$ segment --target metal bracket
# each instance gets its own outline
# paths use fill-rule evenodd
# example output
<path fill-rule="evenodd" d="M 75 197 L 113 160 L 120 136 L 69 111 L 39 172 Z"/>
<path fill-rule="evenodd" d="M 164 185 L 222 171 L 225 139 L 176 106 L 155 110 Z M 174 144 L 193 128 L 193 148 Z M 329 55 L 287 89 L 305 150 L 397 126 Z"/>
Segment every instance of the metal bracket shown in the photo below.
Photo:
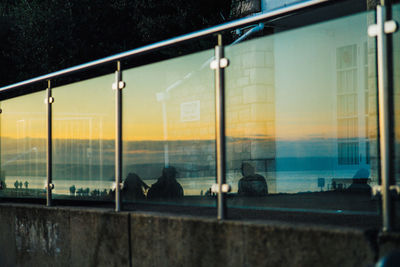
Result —
<path fill-rule="evenodd" d="M 115 81 L 112 85 L 112 89 L 114 90 L 121 89 L 125 88 L 126 84 L 123 80 L 122 82 L 122 72 L 118 69 L 115 73 Z"/>
<path fill-rule="evenodd" d="M 112 89 L 114 90 L 121 89 L 125 88 L 126 84 L 125 82 L 121 81 L 117 82 L 116 82 L 112 84 Z"/>
<path fill-rule="evenodd" d="M 210 64 L 210 68 L 214 70 L 218 68 L 225 68 L 229 66 L 229 60 L 226 58 L 222 58 L 219 60 L 213 60 Z"/>
<path fill-rule="evenodd" d="M 397 22 L 393 20 L 389 21 L 386 21 L 384 24 L 384 33 L 389 34 L 396 32 L 398 28 Z M 370 37 L 374 37 L 378 35 L 379 33 L 379 25 L 377 24 L 373 24 L 368 27 L 368 34 Z"/>
<path fill-rule="evenodd" d="M 50 184 L 45 184 L 45 189 L 48 190 L 53 190 L 54 188 L 54 184 L 52 183 L 48 183 Z"/>
<path fill-rule="evenodd" d="M 227 193 L 231 192 L 231 186 L 228 184 L 222 184 L 221 187 L 221 192 L 223 193 Z M 220 193 L 220 189 L 218 184 L 213 184 L 211 188 L 211 192 L 214 193 Z"/>
<path fill-rule="evenodd" d="M 44 100 L 45 104 L 50 104 L 54 103 L 54 97 L 48 97 L 50 98 L 45 98 L 45 102 Z"/>
<path fill-rule="evenodd" d="M 372 196 L 374 197 L 378 196 L 382 194 L 382 186 L 380 185 L 376 185 L 372 187 Z M 389 192 L 394 192 L 398 195 L 400 195 L 400 185 L 393 185 L 389 186 Z"/>

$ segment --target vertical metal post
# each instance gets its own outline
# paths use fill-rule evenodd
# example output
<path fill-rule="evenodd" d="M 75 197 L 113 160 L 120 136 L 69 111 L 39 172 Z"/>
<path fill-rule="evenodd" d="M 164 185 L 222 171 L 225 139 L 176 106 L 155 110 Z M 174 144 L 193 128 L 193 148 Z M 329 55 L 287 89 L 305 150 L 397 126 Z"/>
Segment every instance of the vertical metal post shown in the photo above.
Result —
<path fill-rule="evenodd" d="M 218 217 L 219 220 L 225 219 L 227 216 L 226 193 L 224 193 L 222 189 L 222 185 L 226 183 L 225 171 L 226 171 L 225 165 L 226 163 L 225 138 L 225 87 L 224 68 L 221 64 L 221 61 L 224 57 L 224 48 L 222 44 L 222 37 L 219 33 L 218 38 L 218 44 L 215 48 L 215 62 L 218 64 L 215 68 L 215 93 L 216 115 L 215 122 L 216 120 L 216 165 L 217 173 L 218 197 L 217 201 Z"/>
<path fill-rule="evenodd" d="M 391 131 L 390 105 L 389 92 L 389 79 L 388 75 L 389 71 L 387 45 L 387 34 L 395 32 L 397 28 L 397 24 L 393 21 L 386 21 L 386 7 L 378 5 L 376 15 L 377 23 L 368 27 L 368 32 L 370 36 L 376 36 L 377 40 L 377 64 L 378 86 L 379 137 L 380 153 L 380 172 L 381 184 L 378 188 L 382 197 L 382 209 L 383 231 L 391 231 L 393 226 L 392 201 L 390 194 L 390 177 L 392 173 L 391 151 L 390 146 L 392 140 Z"/>
<path fill-rule="evenodd" d="M 385 8 L 378 5 L 377 8 L 377 28 L 378 32 L 377 37 L 378 84 L 379 125 L 380 145 L 381 182 L 383 222 L 383 231 L 390 231 L 392 228 L 392 224 L 391 203 L 389 185 L 390 187 L 390 150 L 389 143 L 390 145 L 389 110 L 388 83 L 387 49 L 386 36 L 384 28 L 386 19 Z"/>
<path fill-rule="evenodd" d="M 389 110 L 388 87 L 387 55 L 386 45 L 386 35 L 384 31 L 384 24 L 386 20 L 385 11 L 384 7 L 377 5 L 377 23 L 378 27 L 377 42 L 378 78 L 378 88 L 379 122 L 380 146 L 381 179 L 382 191 L 383 230 L 384 231 L 389 231 L 392 229 L 391 206 L 389 186 L 390 186 L 390 153 L 389 140 L 390 136 L 389 125 Z"/>
<path fill-rule="evenodd" d="M 47 105 L 47 161 L 46 159 L 47 165 L 47 172 L 46 193 L 46 205 L 48 206 L 52 206 L 52 191 L 54 187 L 54 186 L 52 182 L 52 103 L 54 102 L 54 98 L 52 96 L 51 82 L 52 81 L 48 80 L 47 94 L 46 101 L 45 101 Z"/>
<path fill-rule="evenodd" d="M 113 88 L 116 92 L 115 103 L 116 110 L 115 111 L 116 120 L 115 153 L 115 211 L 121 211 L 121 196 L 122 170 L 122 90 L 125 86 L 125 84 L 122 80 L 122 74 L 121 70 L 120 61 L 117 61 L 117 70 L 115 73 L 115 83 L 113 84 Z"/>

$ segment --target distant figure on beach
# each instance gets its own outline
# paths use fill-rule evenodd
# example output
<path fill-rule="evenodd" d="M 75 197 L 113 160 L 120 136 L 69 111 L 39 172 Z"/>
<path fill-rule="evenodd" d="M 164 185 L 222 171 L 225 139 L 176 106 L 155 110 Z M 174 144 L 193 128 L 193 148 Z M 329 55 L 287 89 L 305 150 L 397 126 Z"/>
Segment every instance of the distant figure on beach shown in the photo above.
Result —
<path fill-rule="evenodd" d="M 25 181 L 24 186 L 25 184 L 25 189 L 28 189 L 29 182 L 27 181 Z"/>
<path fill-rule="evenodd" d="M 79 188 L 76 192 L 77 196 L 82 196 L 83 194 L 83 188 Z"/>
<path fill-rule="evenodd" d="M 85 196 L 89 196 L 90 188 L 87 188 L 83 190 L 83 195 Z"/>
<path fill-rule="evenodd" d="M 348 187 L 347 191 L 351 192 L 364 193 L 371 193 L 371 188 L 369 184 L 368 186 L 369 176 L 370 174 L 368 170 L 364 168 L 361 168 L 357 170 L 352 179 L 352 184 Z"/>
<path fill-rule="evenodd" d="M 15 188 L 18 189 L 19 185 L 19 183 L 17 179 L 14 184 Z"/>
<path fill-rule="evenodd" d="M 69 188 L 70 194 L 70 195 L 75 196 L 76 189 L 75 185 L 73 185 Z"/>
<path fill-rule="evenodd" d="M 144 183 L 142 179 L 135 173 L 129 173 L 126 178 L 123 184 L 122 195 L 123 199 L 126 200 L 133 200 L 144 199 L 146 198 L 145 194 L 146 190 L 150 188 L 146 183 Z"/>
<path fill-rule="evenodd" d="M 238 185 L 238 195 L 245 196 L 264 196 L 268 194 L 268 187 L 266 181 L 264 177 L 260 175 L 255 173 L 255 169 L 254 168 L 251 164 L 247 163 L 242 163 L 241 170 L 243 177 L 239 180 Z"/>
<path fill-rule="evenodd" d="M 175 168 L 171 166 L 167 167 L 164 167 L 162 171 L 162 176 L 158 178 L 157 182 L 152 185 L 147 194 L 147 199 L 167 198 L 171 199 L 172 198 L 180 198 L 184 195 L 182 186 L 177 182 L 176 178 L 177 172 Z"/>
<path fill-rule="evenodd" d="M 19 183 L 19 188 L 23 189 L 22 188 L 23 184 L 21 180 Z"/>

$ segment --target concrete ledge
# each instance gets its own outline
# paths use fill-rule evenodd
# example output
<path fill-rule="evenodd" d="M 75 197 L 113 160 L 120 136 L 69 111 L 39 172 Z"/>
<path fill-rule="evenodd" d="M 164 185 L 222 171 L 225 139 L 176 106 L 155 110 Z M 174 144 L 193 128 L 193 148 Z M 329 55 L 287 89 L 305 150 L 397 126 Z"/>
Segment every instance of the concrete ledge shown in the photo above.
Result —
<path fill-rule="evenodd" d="M 220 222 L 216 220 L 181 216 L 171 216 L 153 213 L 133 213 L 126 212 L 116 213 L 110 210 L 60 207 L 49 208 L 36 205 L 0 204 L 0 266 L 184 266 L 367 266 L 373 264 L 380 257 L 395 249 L 400 247 L 400 234 L 377 235 L 375 231 L 365 231 L 346 228 L 337 228 L 318 226 L 297 225 L 278 222 L 248 222 L 228 221 Z"/>
<path fill-rule="evenodd" d="M 0 205 L 0 266 L 129 266 L 129 236 L 126 231 L 128 228 L 129 214 L 104 211 L 83 210 L 63 208 L 49 208 L 41 206 Z"/>
<path fill-rule="evenodd" d="M 219 222 L 211 220 L 188 218 L 176 218 L 148 215 L 140 215 L 132 214 L 131 224 L 132 242 L 132 256 L 133 266 L 364 266 L 374 263 L 376 254 L 374 246 L 365 232 L 348 229 L 325 229 L 321 227 L 309 227 L 275 223 L 265 224 L 260 224 L 236 222 Z"/>

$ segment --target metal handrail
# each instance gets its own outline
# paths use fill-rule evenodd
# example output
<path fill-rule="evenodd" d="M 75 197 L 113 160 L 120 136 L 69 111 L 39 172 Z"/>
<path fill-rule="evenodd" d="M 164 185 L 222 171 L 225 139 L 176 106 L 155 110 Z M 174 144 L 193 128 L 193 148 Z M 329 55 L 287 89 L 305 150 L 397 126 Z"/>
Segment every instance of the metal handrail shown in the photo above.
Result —
<path fill-rule="evenodd" d="M 309 1 L 300 3 L 263 13 L 226 23 L 202 30 L 158 42 L 131 50 L 120 53 L 107 57 L 72 67 L 20 82 L 6 86 L 0 88 L 0 92 L 31 84 L 36 82 L 48 80 L 81 70 L 90 68 L 98 65 L 117 61 L 131 56 L 143 54 L 184 42 L 196 38 L 208 36 L 215 33 L 228 30 L 242 26 L 254 23 L 288 13 L 301 10 L 307 8 L 316 6 L 323 3 L 331 1 L 332 0 L 311 0 Z"/>

